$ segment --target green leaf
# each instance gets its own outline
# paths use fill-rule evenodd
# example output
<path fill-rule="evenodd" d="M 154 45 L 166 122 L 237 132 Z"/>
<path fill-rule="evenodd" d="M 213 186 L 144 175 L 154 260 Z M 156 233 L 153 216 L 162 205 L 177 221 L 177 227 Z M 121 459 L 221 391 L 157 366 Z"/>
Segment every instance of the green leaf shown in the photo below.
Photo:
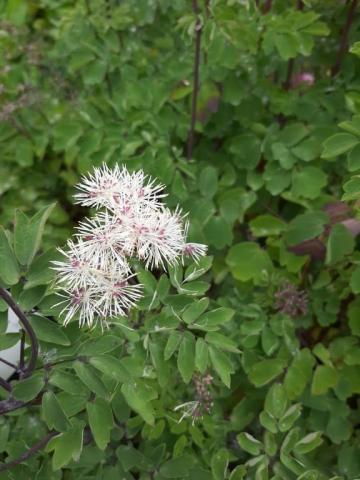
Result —
<path fill-rule="evenodd" d="M 236 438 L 239 445 L 243 450 L 255 456 L 259 455 L 263 447 L 261 442 L 259 441 L 254 437 L 250 434 L 246 432 L 241 432 L 243 433 L 238 434 Z"/>
<path fill-rule="evenodd" d="M 206 282 L 200 281 L 192 281 L 194 282 L 184 283 L 178 290 L 178 292 L 182 294 L 189 295 L 199 296 L 205 294 L 208 289 L 210 288 L 210 284 Z"/>
<path fill-rule="evenodd" d="M 57 436 L 51 439 L 46 448 L 46 451 L 50 451 L 54 450 L 54 453 L 52 461 L 53 468 L 55 471 L 60 469 L 67 465 L 71 460 L 78 461 L 82 452 L 83 444 L 83 426 L 79 424 L 74 426 L 68 431 Z"/>
<path fill-rule="evenodd" d="M 232 224 L 227 221 L 220 216 L 216 215 L 211 217 L 207 223 L 204 228 L 204 233 L 207 239 L 209 244 L 212 245 L 218 249 L 222 249 L 227 246 L 231 244 L 233 239 Z"/>
<path fill-rule="evenodd" d="M 356 266 L 351 275 L 350 282 L 350 286 L 352 291 L 356 294 L 360 293 L 360 266 Z"/>
<path fill-rule="evenodd" d="M 300 170 L 296 170 L 293 172 L 292 183 L 292 190 L 293 194 L 297 197 L 302 197 L 310 199 L 316 199 L 320 194 L 322 189 L 327 183 L 327 176 L 321 169 L 311 166 L 305 167 Z"/>
<path fill-rule="evenodd" d="M 222 324 L 226 323 L 231 320 L 235 312 L 229 308 L 221 307 L 214 310 L 207 312 L 199 317 L 196 322 L 192 325 L 197 328 L 208 331 L 218 330 Z"/>
<path fill-rule="evenodd" d="M 51 320 L 40 316 L 41 315 L 30 315 L 30 322 L 39 340 L 44 342 L 51 343 L 59 345 L 67 346 L 71 343 L 68 337 L 63 331 L 58 324 Z"/>
<path fill-rule="evenodd" d="M 240 353 L 240 351 L 232 340 L 225 336 L 216 332 L 208 332 L 205 336 L 205 341 L 223 350 L 225 350 L 234 353 Z"/>
<path fill-rule="evenodd" d="M 96 60 L 82 67 L 81 71 L 85 86 L 86 85 L 94 85 L 103 83 L 107 68 L 107 65 L 105 61 L 100 59 L 96 59 Z"/>
<path fill-rule="evenodd" d="M 23 290 L 20 295 L 18 301 L 20 308 L 26 312 L 30 311 L 39 304 L 45 295 L 46 290 L 46 286 L 38 286 L 30 289 Z"/>
<path fill-rule="evenodd" d="M 7 237 L 3 228 L 0 226 L 0 277 L 3 282 L 8 285 L 13 285 L 17 283 L 20 277 L 20 271 L 15 257 L 11 248 Z"/>
<path fill-rule="evenodd" d="M 153 342 L 153 340 L 149 342 L 148 346 L 150 353 L 152 363 L 155 368 L 157 376 L 157 379 L 159 383 L 160 387 L 164 388 L 168 383 L 170 375 L 170 366 L 164 359 L 164 351 L 162 341 L 160 344 L 159 337 L 155 337 Z"/>
<path fill-rule="evenodd" d="M 20 333 L 6 333 L 8 334 L 4 334 L 0 335 L 0 351 L 5 350 L 13 346 L 19 342 L 20 338 Z"/>
<path fill-rule="evenodd" d="M 352 172 L 360 169 L 360 143 L 354 146 L 349 152 L 347 156 L 347 166 L 349 171 Z"/>
<path fill-rule="evenodd" d="M 124 396 L 126 401 L 130 407 L 142 417 L 148 424 L 153 425 L 155 420 L 153 407 L 150 402 L 156 398 L 157 398 L 157 392 L 152 388 L 148 385 L 142 382 L 138 381 L 135 383 L 122 385 L 121 390 Z"/>
<path fill-rule="evenodd" d="M 94 368 L 79 361 L 75 361 L 73 365 L 75 371 L 80 380 L 84 383 L 88 389 L 97 395 L 103 398 L 108 398 L 109 394 L 104 384 Z"/>
<path fill-rule="evenodd" d="M 183 478 L 188 476 L 188 472 L 191 465 L 189 462 L 189 457 L 186 455 L 182 455 L 171 459 L 166 462 L 160 467 L 160 471 L 161 475 L 165 478 Z"/>
<path fill-rule="evenodd" d="M 284 387 L 280 384 L 276 383 L 270 388 L 266 396 L 265 403 L 265 410 L 269 415 L 278 419 L 282 417 L 286 410 L 288 403 L 287 395 Z"/>
<path fill-rule="evenodd" d="M 6 5 L 6 19 L 15 25 L 20 25 L 24 24 L 26 19 L 29 8 L 29 5 L 21 0 L 9 0 Z"/>
<path fill-rule="evenodd" d="M 190 304 L 184 311 L 182 318 L 183 319 L 185 323 L 189 324 L 194 322 L 207 308 L 209 304 L 209 300 L 206 296 L 198 301 L 196 301 Z"/>
<path fill-rule="evenodd" d="M 275 44 L 281 58 L 286 61 L 290 59 L 290 58 L 294 58 L 297 54 L 300 46 L 298 40 L 296 36 L 292 34 L 285 33 L 283 34 L 277 34 L 275 37 Z"/>
<path fill-rule="evenodd" d="M 208 358 L 209 356 L 208 347 L 206 343 L 202 337 L 200 337 L 196 340 L 195 351 L 195 366 L 203 375 L 206 371 L 208 366 Z"/>
<path fill-rule="evenodd" d="M 300 428 L 292 428 L 287 434 L 281 446 L 281 452 L 286 454 L 290 454 L 293 448 L 299 439 Z"/>
<path fill-rule="evenodd" d="M 322 444 L 323 441 L 322 436 L 322 432 L 314 432 L 307 435 L 297 442 L 294 447 L 294 451 L 295 453 L 300 455 L 305 454 L 310 452 Z"/>
<path fill-rule="evenodd" d="M 303 349 L 296 354 L 285 376 L 284 385 L 289 399 L 293 399 L 299 397 L 303 392 L 307 384 L 311 379 L 313 367 L 315 363 L 315 359 L 314 358 L 308 349 Z"/>
<path fill-rule="evenodd" d="M 311 390 L 312 395 L 322 395 L 326 393 L 329 388 L 334 388 L 337 384 L 339 379 L 339 375 L 336 369 L 329 366 L 323 365 L 319 365 L 316 369 L 314 375 Z"/>
<path fill-rule="evenodd" d="M 267 359 L 254 364 L 249 373 L 249 379 L 256 387 L 260 387 L 265 385 L 274 379 L 281 374 L 284 368 L 284 361 L 280 359 Z"/>
<path fill-rule="evenodd" d="M 159 298 L 163 301 L 165 300 L 169 292 L 170 287 L 170 283 L 168 278 L 167 275 L 163 274 L 160 278 L 157 285 L 156 291 Z"/>
<path fill-rule="evenodd" d="M 326 264 L 331 265 L 340 261 L 347 255 L 352 254 L 355 244 L 354 238 L 346 227 L 340 223 L 338 223 L 332 227 L 328 240 L 327 244 L 326 257 Z"/>
<path fill-rule="evenodd" d="M 261 144 L 259 140 L 255 135 L 251 134 L 243 134 L 237 136 L 233 138 L 229 148 L 230 152 L 234 155 L 234 162 L 237 167 L 243 169 L 254 169 L 257 165 L 260 159 L 261 155 Z"/>
<path fill-rule="evenodd" d="M 214 480 L 224 480 L 227 476 L 227 470 L 229 462 L 229 451 L 225 448 L 221 448 L 211 457 L 211 469 Z"/>
<path fill-rule="evenodd" d="M 41 255 L 35 258 L 30 267 L 26 275 L 27 281 L 23 289 L 29 289 L 35 287 L 39 285 L 44 285 L 49 284 L 54 277 L 55 273 L 51 268 L 51 261 L 59 259 L 59 253 L 52 248 L 47 251 Z"/>
<path fill-rule="evenodd" d="M 73 374 L 62 370 L 56 369 L 51 372 L 49 383 L 55 386 L 64 391 L 74 395 L 84 396 L 88 396 L 88 390 L 84 386 Z"/>
<path fill-rule="evenodd" d="M 148 458 L 142 453 L 137 449 L 130 445 L 120 445 L 116 450 L 116 456 L 120 461 L 123 467 L 126 472 L 134 468 L 141 470 L 150 471 L 154 468 L 154 466 L 149 458 Z"/>
<path fill-rule="evenodd" d="M 164 358 L 166 361 L 170 359 L 175 352 L 177 350 L 181 340 L 182 340 L 182 335 L 179 331 L 175 330 L 170 333 L 164 351 Z"/>
<path fill-rule="evenodd" d="M 49 429 L 54 429 L 58 431 L 63 432 L 69 429 L 71 425 L 55 394 L 49 390 L 43 395 L 42 400 L 42 415 Z"/>
<path fill-rule="evenodd" d="M 214 347 L 210 346 L 209 348 L 210 358 L 214 369 L 221 379 L 224 384 L 229 388 L 231 383 L 231 374 L 234 373 L 234 368 L 230 360 L 227 355 Z"/>
<path fill-rule="evenodd" d="M 229 480 L 243 480 L 245 477 L 247 470 L 245 466 L 243 465 L 237 465 L 232 471 L 230 475 Z"/>
<path fill-rule="evenodd" d="M 289 430 L 290 430 L 299 417 L 301 416 L 302 408 L 301 404 L 298 403 L 291 406 L 280 419 L 278 423 L 280 432 L 285 432 Z"/>
<path fill-rule="evenodd" d="M 351 200 L 356 200 L 359 198 L 360 194 L 360 175 L 355 175 L 357 176 L 354 176 L 347 182 L 343 185 L 343 188 L 345 192 L 343 196 L 342 195 L 342 200 L 348 201 Z"/>
<path fill-rule="evenodd" d="M 358 138 L 348 133 L 338 133 L 328 138 L 323 144 L 322 158 L 333 158 L 341 154 L 346 152 L 352 148 L 359 143 Z"/>
<path fill-rule="evenodd" d="M 278 337 L 270 328 L 266 327 L 264 327 L 261 334 L 261 345 L 264 351 L 267 356 L 271 356 L 276 351 L 278 347 L 280 342 Z"/>
<path fill-rule="evenodd" d="M 286 227 L 286 225 L 284 221 L 274 216 L 267 214 L 258 216 L 249 223 L 252 234 L 257 237 L 270 236 L 274 235 L 278 235 L 284 231 Z"/>
<path fill-rule="evenodd" d="M 114 426 L 113 414 L 110 405 L 106 401 L 100 398 L 96 398 L 94 402 L 88 402 L 86 407 L 89 421 L 90 428 L 96 444 L 103 451 L 107 446 L 110 440 L 110 433 Z"/>
<path fill-rule="evenodd" d="M 244 242 L 233 245 L 230 249 L 226 259 L 226 263 L 230 268 L 231 272 L 236 279 L 245 282 L 251 280 L 257 282 L 264 274 L 269 273 L 272 269 L 272 263 L 266 251 L 261 248 L 258 244 L 251 242 Z"/>
<path fill-rule="evenodd" d="M 272 433 L 275 434 L 278 432 L 277 421 L 265 411 L 260 412 L 259 420 L 260 424 L 267 430 Z"/>
<path fill-rule="evenodd" d="M 14 248 L 17 259 L 23 265 L 30 265 L 34 257 L 40 246 L 45 224 L 56 204 L 54 203 L 45 207 L 38 212 L 30 219 L 26 215 L 19 211 L 17 211 L 15 220 L 14 241 Z"/>
<path fill-rule="evenodd" d="M 184 277 L 184 282 L 187 282 L 195 280 L 206 273 L 211 267 L 212 266 L 213 258 L 212 256 L 204 256 L 206 257 L 202 257 L 196 262 L 195 262 L 188 267 L 185 272 Z"/>
<path fill-rule="evenodd" d="M 318 236 L 323 232 L 324 226 L 327 222 L 328 218 L 326 214 L 322 212 L 309 212 L 298 216 L 289 223 L 287 231 L 285 235 L 286 242 L 290 245 L 296 245 L 307 240 L 309 240 Z"/>
<path fill-rule="evenodd" d="M 177 365 L 182 378 L 185 383 L 189 383 L 192 377 L 195 367 L 195 340 L 193 335 L 188 332 L 186 332 L 183 337 L 180 344 L 177 361 Z"/>
<path fill-rule="evenodd" d="M 14 397 L 18 400 L 23 400 L 21 401 L 27 402 L 33 399 L 38 395 L 45 385 L 44 374 L 40 373 L 38 374 L 34 374 L 28 378 L 20 381 L 13 386 L 12 393 Z"/>
<path fill-rule="evenodd" d="M 319 157 L 322 149 L 318 141 L 315 138 L 311 137 L 306 139 L 292 149 L 292 153 L 297 157 L 305 162 L 309 162 Z"/>
<path fill-rule="evenodd" d="M 212 198 L 216 193 L 218 186 L 218 172 L 216 168 L 209 166 L 201 170 L 199 181 L 199 189 L 202 195 L 207 198 Z"/>
<path fill-rule="evenodd" d="M 360 56 L 360 41 L 356 41 L 358 42 L 353 43 L 349 51 L 353 54 L 357 56 Z"/>
<path fill-rule="evenodd" d="M 54 138 L 53 147 L 55 152 L 57 152 L 70 149 L 75 145 L 78 139 L 83 133 L 83 128 L 82 124 L 76 121 L 72 121 L 68 118 L 64 118 L 54 125 L 53 129 L 52 134 Z"/>
<path fill-rule="evenodd" d="M 109 355 L 104 355 L 100 356 L 91 357 L 89 361 L 95 368 L 103 373 L 108 376 L 119 382 L 125 383 L 131 381 L 131 377 L 128 371 L 123 364 L 121 360 Z"/>
<path fill-rule="evenodd" d="M 305 137 L 308 135 L 308 128 L 302 123 L 290 123 L 281 130 L 279 134 L 279 140 L 289 147 L 292 147 L 297 144 Z"/>
<path fill-rule="evenodd" d="M 113 351 L 123 343 L 123 340 L 119 337 L 114 335 L 104 334 L 100 337 L 96 338 L 92 338 L 82 344 L 79 350 L 79 354 L 91 357 L 93 356 L 97 356 Z"/>

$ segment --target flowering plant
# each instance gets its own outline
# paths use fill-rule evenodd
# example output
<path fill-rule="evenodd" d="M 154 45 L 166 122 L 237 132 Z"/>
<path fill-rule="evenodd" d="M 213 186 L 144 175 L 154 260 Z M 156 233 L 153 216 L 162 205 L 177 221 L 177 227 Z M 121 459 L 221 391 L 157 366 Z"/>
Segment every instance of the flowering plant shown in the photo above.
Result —
<path fill-rule="evenodd" d="M 359 478 L 360 311 L 359 208 L 360 189 L 359 0 L 146 0 L 41 0 L 35 1 L 4 0 L 0 1 L 0 197 L 0 345 L 0 361 L 15 373 L 0 380 L 0 479 L 73 480 L 165 480 L 173 478 L 189 480 L 354 480 Z M 142 198 L 140 231 L 128 216 L 126 195 L 134 208 Z M 187 218 L 191 219 L 191 238 L 209 246 L 211 256 L 202 256 L 203 248 L 187 247 Z M 170 228 L 172 241 L 157 248 L 160 232 L 153 227 L 158 222 Z M 20 332 L 8 330 L 11 309 L 20 321 Z M 20 354 L 18 362 L 3 356 L 12 347 Z M 85 173 L 77 199 L 74 205 L 73 187 Z M 75 224 L 79 227 L 61 254 L 56 248 L 70 238 Z M 160 180 L 170 194 L 164 199 L 164 190 L 144 174 Z M 174 206 L 178 204 L 190 214 L 186 217 Z M 118 158 L 133 174 L 116 165 Z"/>

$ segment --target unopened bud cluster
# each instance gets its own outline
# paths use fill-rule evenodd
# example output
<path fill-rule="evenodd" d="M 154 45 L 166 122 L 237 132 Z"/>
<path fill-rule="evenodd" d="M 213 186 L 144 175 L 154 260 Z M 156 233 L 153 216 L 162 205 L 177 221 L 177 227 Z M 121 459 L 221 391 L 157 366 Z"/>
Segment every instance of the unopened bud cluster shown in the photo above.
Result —
<path fill-rule="evenodd" d="M 174 411 L 181 411 L 182 415 L 179 422 L 186 418 L 191 418 L 194 425 L 195 421 L 201 418 L 206 414 L 210 414 L 212 410 L 213 406 L 213 399 L 212 394 L 210 388 L 213 382 L 213 377 L 209 374 L 204 375 L 196 374 L 193 377 L 193 382 L 195 389 L 195 400 L 190 401 L 179 405 L 175 407 Z"/>
<path fill-rule="evenodd" d="M 209 374 L 203 375 L 195 374 L 193 378 L 195 389 L 196 395 L 196 399 L 198 403 L 198 407 L 195 413 L 198 417 L 202 417 L 205 414 L 210 414 L 213 406 L 213 399 L 212 394 L 210 388 L 212 384 L 213 380 L 213 376 Z"/>
<path fill-rule="evenodd" d="M 110 318 L 126 315 L 128 311 L 141 297 L 141 285 L 137 284 L 129 263 L 133 257 L 143 262 L 146 268 L 157 268 L 166 269 L 167 265 L 173 265 L 187 255 L 196 260 L 206 253 L 206 245 L 185 242 L 189 226 L 180 210 L 171 211 L 162 203 L 164 187 L 145 175 L 142 170 L 130 174 L 125 167 L 114 166 L 113 170 L 104 165 L 99 168 L 95 168 L 92 174 L 84 177 L 77 187 L 79 192 L 75 195 L 76 203 L 94 208 L 98 211 L 92 218 L 86 219 L 78 225 L 74 240 L 69 240 L 66 249 L 60 250 L 66 260 L 54 262 L 54 268 L 57 272 L 57 285 L 64 297 L 64 323 L 67 324 L 74 316 L 78 316 L 80 325 L 92 325 L 98 321 L 105 326 Z"/>
<path fill-rule="evenodd" d="M 288 282 L 287 281 L 275 294 L 275 305 L 277 310 L 282 313 L 288 315 L 293 318 L 307 314 L 308 308 L 308 298 L 307 293 L 303 290 L 298 289 L 296 286 Z"/>

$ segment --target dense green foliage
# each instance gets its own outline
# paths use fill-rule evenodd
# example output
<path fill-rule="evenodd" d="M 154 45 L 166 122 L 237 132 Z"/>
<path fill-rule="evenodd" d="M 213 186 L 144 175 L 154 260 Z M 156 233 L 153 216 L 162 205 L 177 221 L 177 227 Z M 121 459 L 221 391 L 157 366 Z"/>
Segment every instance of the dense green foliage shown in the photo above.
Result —
<path fill-rule="evenodd" d="M 51 431 L 57 432 L 44 449 L 0 475 L 1 479 L 35 480 L 190 479 L 356 480 L 360 475 L 360 259 L 357 212 L 360 189 L 360 73 L 359 14 L 356 0 L 216 0 L 192 2 L 183 0 L 0 0 L 0 149 L 0 223 L 0 279 L 27 315 L 41 345 L 36 370 L 26 378 L 12 377 L 10 404 L 19 401 L 27 404 L 1 417 L 0 452 L 3 462 L 15 459 Z M 141 168 L 167 185 L 169 207 L 178 204 L 190 214 L 192 239 L 209 245 L 209 256 L 199 262 L 168 270 L 169 275 L 138 269 L 138 277 L 147 292 L 139 308 L 106 331 L 79 329 L 76 321 L 63 329 L 49 263 L 72 232 L 75 223 L 89 212 L 72 204 L 74 186 L 82 174 L 105 162 L 125 164 L 130 170 Z M 18 342 L 20 334 L 5 334 L 8 306 L 1 300 L 1 350 Z M 192 109 L 194 62 L 196 41 L 200 42 L 199 87 L 196 113 Z M 192 158 L 186 158 L 192 113 L 197 115 Z M 1 398 L 8 399 L 8 392 L 1 388 Z"/>

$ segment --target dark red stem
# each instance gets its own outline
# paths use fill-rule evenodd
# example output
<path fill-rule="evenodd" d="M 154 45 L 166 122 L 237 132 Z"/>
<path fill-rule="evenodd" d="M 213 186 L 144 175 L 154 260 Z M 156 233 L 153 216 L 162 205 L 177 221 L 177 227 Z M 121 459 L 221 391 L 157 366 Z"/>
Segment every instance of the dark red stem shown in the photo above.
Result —
<path fill-rule="evenodd" d="M 53 431 L 50 432 L 44 437 L 32 446 L 32 447 L 15 459 L 7 463 L 0 464 L 0 472 L 8 470 L 13 467 L 23 462 L 32 456 L 40 450 L 45 447 L 52 437 L 56 436 L 59 432 Z"/>
<path fill-rule="evenodd" d="M 263 14 L 267 14 L 270 10 L 272 6 L 272 0 L 266 0 L 263 7 L 262 12 Z"/>
<path fill-rule="evenodd" d="M 352 0 L 348 12 L 345 24 L 342 30 L 342 33 L 340 43 L 335 62 L 331 70 L 331 75 L 334 76 L 340 71 L 341 65 L 348 48 L 348 40 L 349 34 L 355 15 L 355 11 L 357 6 L 358 0 Z"/>
<path fill-rule="evenodd" d="M 27 366 L 24 370 L 24 374 L 23 377 L 27 377 L 31 374 L 35 367 L 38 355 L 39 346 L 37 338 L 35 332 L 32 327 L 26 316 L 9 294 L 4 288 L 0 288 L 0 295 L 17 316 L 23 327 L 25 331 L 28 335 L 30 339 L 31 347 L 31 354 L 29 362 Z"/>
<path fill-rule="evenodd" d="M 0 386 L 2 387 L 9 392 L 11 392 L 12 389 L 10 384 L 7 381 L 0 377 Z"/>
<path fill-rule="evenodd" d="M 198 5 L 197 0 L 193 0 L 192 3 L 193 12 L 194 12 L 196 16 L 195 31 L 195 54 L 194 58 L 193 79 L 192 108 L 191 106 L 191 120 L 190 129 L 188 137 L 187 152 L 187 158 L 189 161 L 192 157 L 195 133 L 195 127 L 197 115 L 197 103 L 199 87 L 200 55 L 201 57 L 201 45 L 202 25 L 200 15 L 200 10 Z"/>

